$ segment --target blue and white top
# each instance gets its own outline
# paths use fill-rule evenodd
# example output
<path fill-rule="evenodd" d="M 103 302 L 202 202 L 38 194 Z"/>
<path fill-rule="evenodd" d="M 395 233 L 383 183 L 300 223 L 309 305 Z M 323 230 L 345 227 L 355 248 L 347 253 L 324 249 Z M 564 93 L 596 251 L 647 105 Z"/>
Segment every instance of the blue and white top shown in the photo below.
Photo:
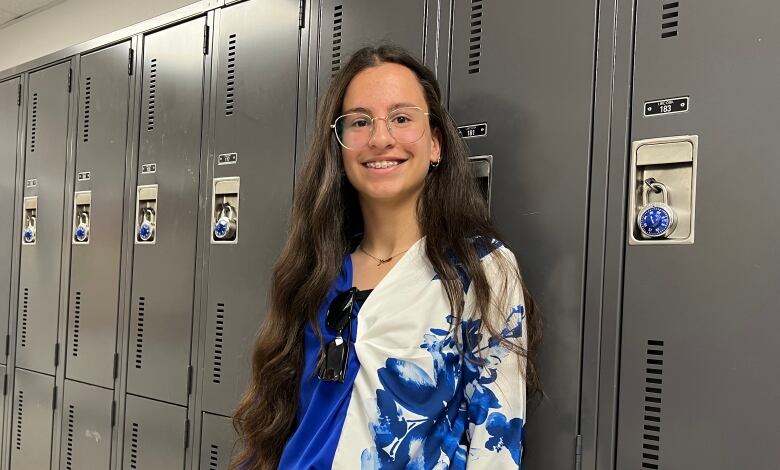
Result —
<path fill-rule="evenodd" d="M 344 383 L 321 381 L 315 373 L 321 346 L 310 325 L 306 326 L 304 370 L 301 379 L 297 428 L 286 444 L 279 468 L 288 469 L 483 469 L 493 470 L 519 468 L 521 463 L 526 404 L 526 390 L 523 378 L 524 360 L 484 334 L 480 335 L 481 320 L 474 315 L 475 303 L 468 280 L 464 278 L 465 308 L 461 328 L 450 330 L 453 320 L 445 291 L 426 256 L 423 237 L 411 247 L 362 303 L 357 303 L 352 320 L 350 357 Z M 507 286 L 508 300 L 502 336 L 526 347 L 522 288 L 515 280 Z M 323 302 L 318 316 L 325 343 L 334 339 L 337 333 L 324 325 L 327 309 L 334 297 L 352 287 L 352 263 L 349 255 L 344 258 L 341 272 Z M 492 290 L 502 285 L 494 258 L 499 252 L 515 263 L 512 252 L 495 240 L 492 253 L 481 253 L 482 262 Z M 483 360 L 475 364 L 463 358 L 455 341 L 454 334 L 460 335 L 462 345 L 476 345 L 464 355 Z"/>

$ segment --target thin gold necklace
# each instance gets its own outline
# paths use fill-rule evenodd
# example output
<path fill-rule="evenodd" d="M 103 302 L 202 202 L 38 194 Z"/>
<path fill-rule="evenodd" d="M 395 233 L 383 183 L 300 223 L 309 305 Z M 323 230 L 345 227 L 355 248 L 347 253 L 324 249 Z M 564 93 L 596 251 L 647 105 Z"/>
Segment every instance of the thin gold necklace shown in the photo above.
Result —
<path fill-rule="evenodd" d="M 408 251 L 411 247 L 398 253 L 392 255 L 385 259 L 382 259 L 375 256 L 369 253 L 363 248 L 361 243 L 359 247 L 360 250 L 370 257 L 378 262 L 377 266 L 381 266 L 381 265 L 390 261 L 395 257 Z"/>

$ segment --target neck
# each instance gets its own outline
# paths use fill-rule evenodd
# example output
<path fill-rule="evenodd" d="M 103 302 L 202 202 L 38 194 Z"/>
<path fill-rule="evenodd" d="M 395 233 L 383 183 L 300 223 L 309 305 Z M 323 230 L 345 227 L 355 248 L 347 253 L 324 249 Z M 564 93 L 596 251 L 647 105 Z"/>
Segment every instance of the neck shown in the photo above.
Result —
<path fill-rule="evenodd" d="M 367 200 L 361 197 L 360 202 L 364 225 L 364 236 L 361 244 L 362 248 L 375 256 L 382 258 L 390 256 L 408 249 L 421 237 L 421 232 L 417 218 L 416 210 L 417 196 L 399 204 L 398 201 Z"/>

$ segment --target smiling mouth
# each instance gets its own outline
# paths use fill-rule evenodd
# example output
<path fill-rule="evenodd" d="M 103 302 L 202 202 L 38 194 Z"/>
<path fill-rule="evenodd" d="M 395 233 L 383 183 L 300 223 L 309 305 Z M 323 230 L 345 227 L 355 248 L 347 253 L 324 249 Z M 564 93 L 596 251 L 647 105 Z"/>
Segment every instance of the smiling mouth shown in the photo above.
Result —
<path fill-rule="evenodd" d="M 364 167 L 372 169 L 384 169 L 394 167 L 404 163 L 404 160 L 387 160 L 383 161 L 374 161 L 362 163 Z"/>

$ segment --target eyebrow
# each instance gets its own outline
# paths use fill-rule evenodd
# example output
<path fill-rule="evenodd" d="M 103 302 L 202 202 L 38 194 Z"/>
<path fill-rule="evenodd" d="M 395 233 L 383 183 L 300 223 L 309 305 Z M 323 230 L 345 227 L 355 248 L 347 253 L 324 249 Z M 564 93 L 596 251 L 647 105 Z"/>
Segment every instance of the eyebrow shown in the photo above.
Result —
<path fill-rule="evenodd" d="M 388 109 L 392 112 L 400 108 L 409 107 L 417 107 L 423 109 L 423 107 L 416 104 L 403 102 L 401 103 L 395 103 Z M 356 113 L 358 112 L 370 115 L 373 115 L 368 109 L 361 107 L 353 107 L 342 112 L 345 114 Z"/>

